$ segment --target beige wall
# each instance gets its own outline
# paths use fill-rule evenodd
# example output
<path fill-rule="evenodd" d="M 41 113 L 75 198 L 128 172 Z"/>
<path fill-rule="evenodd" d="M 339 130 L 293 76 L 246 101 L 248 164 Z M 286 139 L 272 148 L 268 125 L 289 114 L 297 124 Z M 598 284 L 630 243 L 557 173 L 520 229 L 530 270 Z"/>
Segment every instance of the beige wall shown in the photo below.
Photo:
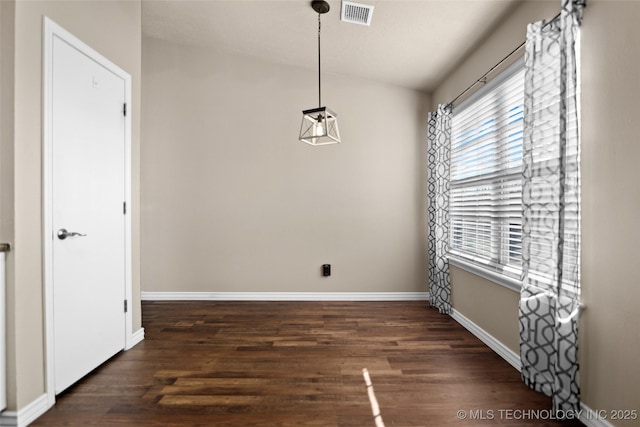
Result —
<path fill-rule="evenodd" d="M 12 153 L 14 200 L 7 200 L 7 194 L 2 194 L 3 206 L 2 213 L 9 212 L 9 216 L 3 216 L 2 240 L 10 239 L 15 245 L 7 268 L 10 272 L 7 291 L 9 299 L 8 338 L 8 376 L 13 383 L 9 390 L 9 409 L 21 409 L 43 393 L 45 380 L 44 352 L 42 258 L 41 118 L 42 80 L 42 15 L 48 16 L 132 75 L 133 88 L 132 101 L 133 192 L 134 296 L 134 331 L 141 326 L 140 316 L 139 289 L 139 175 L 141 32 L 141 3 L 133 1 L 92 1 L 88 2 L 68 1 L 18 1 L 15 6 L 15 141 L 8 151 L 3 137 L 2 154 Z M 5 230 L 6 223 L 13 224 L 13 229 Z"/>
<path fill-rule="evenodd" d="M 317 106 L 317 74 L 311 70 L 273 64 L 230 53 L 177 46 L 159 40 L 143 38 L 142 195 L 142 291 L 293 292 L 377 292 L 424 291 L 426 286 L 422 165 L 424 157 L 423 110 L 426 94 L 352 78 L 323 74 L 323 101 L 338 113 L 343 144 L 313 148 L 297 140 L 302 110 Z M 321 278 L 320 269 L 325 262 L 333 265 L 333 276 Z"/>
<path fill-rule="evenodd" d="M 13 205 L 14 196 L 13 159 L 14 121 L 14 29 L 15 1 L 0 1 L 0 238 L 2 242 L 14 242 Z M 6 290 L 6 319 L 13 319 L 15 315 L 15 307 L 13 303 L 15 296 L 14 287 L 9 286 Z M 7 334 L 7 362 L 7 366 L 15 366 L 15 338 L 15 334 Z M 8 283 L 13 283 L 13 252 L 7 252 L 6 257 L 6 279 Z M 7 375 L 7 390 L 15 390 L 16 385 L 15 371 L 8 370 Z M 9 408 L 15 408 L 15 393 L 7 393 L 7 403 Z"/>
<path fill-rule="evenodd" d="M 450 266 L 450 278 L 452 285 L 452 306 L 458 311 L 490 333 L 496 339 L 517 353 L 519 349 L 519 337 L 518 308 L 519 294 L 509 289 L 457 267 Z M 496 312 L 496 307 L 500 307 L 500 311 Z"/>
<path fill-rule="evenodd" d="M 614 1 L 590 1 L 585 12 L 582 36 L 582 271 L 583 299 L 587 307 L 582 322 L 580 358 L 582 366 L 581 376 L 584 402 L 593 408 L 612 409 L 640 409 L 640 367 L 637 362 L 640 351 L 640 282 L 638 278 L 640 230 L 636 224 L 640 215 L 640 154 L 638 108 L 640 97 L 640 58 L 638 54 L 640 43 L 640 2 Z M 614 425 L 640 425 L 636 422 L 619 422 Z"/>
<path fill-rule="evenodd" d="M 640 14 L 640 2 L 590 0 L 586 9 L 582 29 L 582 276 L 583 300 L 587 307 L 581 318 L 579 358 L 581 366 L 582 401 L 593 409 L 608 411 L 618 409 L 640 410 L 640 368 L 636 362 L 640 350 L 640 312 L 638 305 L 640 294 L 637 266 L 640 261 L 636 244 L 640 239 L 640 230 L 635 226 L 640 210 L 640 169 L 637 165 L 640 154 L 640 122 L 637 118 L 637 104 L 640 97 L 640 61 L 636 52 L 640 42 L 640 29 L 636 20 Z M 451 275 L 454 307 L 496 337 L 514 351 L 518 351 L 517 293 L 453 267 Z M 443 82 L 434 95 L 433 103 L 446 102 L 500 59 L 525 37 L 525 23 L 554 16 L 559 9 L 559 1 L 550 4 L 545 2 L 528 2 L 519 7 L 464 63 Z M 615 425 L 638 425 L 638 421 L 611 421 Z"/>

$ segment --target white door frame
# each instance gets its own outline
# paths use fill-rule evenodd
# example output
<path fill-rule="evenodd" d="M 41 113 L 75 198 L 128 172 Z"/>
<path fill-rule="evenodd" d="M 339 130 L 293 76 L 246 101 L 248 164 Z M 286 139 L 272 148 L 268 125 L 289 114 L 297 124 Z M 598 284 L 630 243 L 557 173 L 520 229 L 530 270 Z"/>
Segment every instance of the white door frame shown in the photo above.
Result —
<path fill-rule="evenodd" d="M 47 402 L 50 407 L 55 403 L 54 349 L 53 298 L 53 239 L 54 233 L 52 221 L 53 190 L 52 183 L 53 171 L 52 132 L 53 46 L 53 40 L 57 37 L 77 49 L 85 55 L 123 79 L 125 83 L 125 99 L 127 110 L 131 112 L 131 76 L 123 70 L 50 19 L 45 16 L 43 20 L 43 148 L 42 156 L 43 202 L 43 245 L 45 314 L 46 388 Z M 131 115 L 128 111 L 125 117 L 125 199 L 127 210 L 125 217 L 125 293 L 128 304 L 128 309 L 125 315 L 125 351 L 135 345 L 132 328 L 132 282 L 131 205 Z"/>

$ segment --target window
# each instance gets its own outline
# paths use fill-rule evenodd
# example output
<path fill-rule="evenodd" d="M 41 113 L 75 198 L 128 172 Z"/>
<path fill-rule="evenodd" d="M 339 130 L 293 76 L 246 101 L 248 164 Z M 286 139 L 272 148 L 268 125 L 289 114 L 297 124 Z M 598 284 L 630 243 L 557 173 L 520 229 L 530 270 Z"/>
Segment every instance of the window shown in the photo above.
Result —
<path fill-rule="evenodd" d="M 521 271 L 521 177 L 523 132 L 524 68 L 520 62 L 495 79 L 473 97 L 454 110 L 452 121 L 450 199 L 450 254 L 452 259 L 457 259 L 517 280 Z"/>

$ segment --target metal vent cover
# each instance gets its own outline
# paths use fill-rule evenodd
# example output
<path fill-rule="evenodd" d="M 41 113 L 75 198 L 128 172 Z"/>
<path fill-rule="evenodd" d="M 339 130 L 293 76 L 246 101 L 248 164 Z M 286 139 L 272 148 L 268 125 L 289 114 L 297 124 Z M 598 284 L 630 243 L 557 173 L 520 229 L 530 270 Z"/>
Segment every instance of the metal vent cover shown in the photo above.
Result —
<path fill-rule="evenodd" d="M 342 0 L 341 15 L 341 20 L 345 22 L 357 24 L 362 25 L 370 26 L 373 12 L 374 6 L 352 2 L 350 1 Z"/>

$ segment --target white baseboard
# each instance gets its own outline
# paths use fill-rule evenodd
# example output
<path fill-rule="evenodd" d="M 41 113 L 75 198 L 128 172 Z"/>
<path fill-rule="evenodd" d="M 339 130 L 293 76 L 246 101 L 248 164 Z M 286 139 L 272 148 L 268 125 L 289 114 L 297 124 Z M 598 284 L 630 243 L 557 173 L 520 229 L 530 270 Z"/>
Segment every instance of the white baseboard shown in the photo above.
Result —
<path fill-rule="evenodd" d="M 18 411 L 5 411 L 0 414 L 0 427 L 25 427 L 27 426 L 50 409 L 55 403 L 55 397 L 45 393 L 26 406 Z M 130 340 L 131 345 L 126 349 L 129 349 L 133 347 L 144 339 L 144 328 L 141 328 L 132 334 Z"/>
<path fill-rule="evenodd" d="M 580 421 L 587 427 L 616 427 L 604 418 L 610 415 L 610 411 L 602 411 L 602 416 L 598 416 L 597 412 L 581 402 L 581 411 Z"/>
<path fill-rule="evenodd" d="M 125 350 L 128 350 L 132 348 L 139 343 L 144 340 L 144 328 L 142 327 L 139 329 L 131 335 L 128 341 L 129 344 Z"/>
<path fill-rule="evenodd" d="M 141 292 L 141 299 L 144 301 L 399 301 L 428 300 L 428 292 Z"/>
<path fill-rule="evenodd" d="M 5 411 L 0 414 L 0 426 L 5 427 L 26 427 L 52 407 L 48 403 L 48 398 L 47 394 L 44 394 L 39 397 L 18 411 Z"/>
<path fill-rule="evenodd" d="M 521 370 L 521 363 L 519 354 L 514 352 L 483 329 L 458 311 L 452 308 L 451 317 L 473 334 L 520 372 Z M 616 427 L 605 419 L 609 411 L 603 412 L 603 416 L 598 416 L 598 412 L 593 410 L 585 404 L 581 402 L 581 406 L 580 421 L 588 427 Z"/>
<path fill-rule="evenodd" d="M 483 329 L 458 311 L 452 308 L 451 317 L 473 334 L 504 359 L 516 369 L 520 371 L 521 367 L 520 356 L 514 352 Z"/>

